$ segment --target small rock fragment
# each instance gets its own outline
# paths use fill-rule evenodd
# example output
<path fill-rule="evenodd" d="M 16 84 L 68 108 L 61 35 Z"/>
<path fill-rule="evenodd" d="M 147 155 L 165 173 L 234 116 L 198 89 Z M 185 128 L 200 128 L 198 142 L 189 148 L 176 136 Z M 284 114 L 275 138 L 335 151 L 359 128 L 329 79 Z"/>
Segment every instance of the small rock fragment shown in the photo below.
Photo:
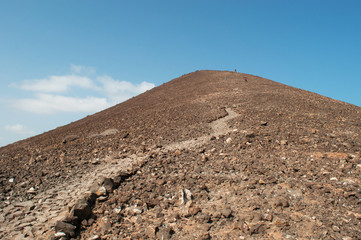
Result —
<path fill-rule="evenodd" d="M 191 201 L 192 197 L 192 194 L 190 190 L 186 189 L 181 189 L 180 203 L 183 205 L 184 205 L 188 202 Z"/>
<path fill-rule="evenodd" d="M 107 191 L 105 187 L 103 186 L 102 186 L 97 190 L 96 195 L 101 196 L 106 196 L 107 195 Z"/>
<path fill-rule="evenodd" d="M 62 232 L 58 232 L 54 234 L 54 239 L 60 239 L 66 237 L 66 233 Z"/>
<path fill-rule="evenodd" d="M 231 217 L 232 213 L 232 210 L 228 207 L 226 207 L 222 209 L 221 211 L 222 217 L 223 215 L 226 219 L 227 218 Z"/>
<path fill-rule="evenodd" d="M 249 229 L 251 235 L 254 234 L 258 234 L 264 232 L 266 229 L 266 225 L 262 223 L 258 223 L 260 224 L 256 224 L 251 227 L 250 230 Z"/>
<path fill-rule="evenodd" d="M 232 142 L 232 138 L 228 137 L 230 138 L 228 138 L 224 141 L 228 144 L 230 144 Z"/>
<path fill-rule="evenodd" d="M 101 239 L 100 236 L 96 235 L 94 235 L 87 240 L 100 240 Z"/>
<path fill-rule="evenodd" d="M 111 225 L 110 221 L 108 217 L 103 217 L 100 221 L 98 225 L 98 230 L 101 234 L 105 234 L 111 229 Z"/>
<path fill-rule="evenodd" d="M 75 236 L 75 234 L 76 226 L 75 226 L 71 224 L 60 221 L 57 221 L 55 227 L 55 231 L 58 232 L 62 232 L 66 234 L 66 235 L 71 237 Z"/>
<path fill-rule="evenodd" d="M 110 178 L 105 178 L 103 181 L 102 187 L 103 186 L 105 188 L 107 193 L 111 193 L 114 187 L 114 183 L 112 179 Z"/>
<path fill-rule="evenodd" d="M 27 193 L 34 194 L 36 193 L 35 189 L 36 188 L 32 187 L 27 191 Z"/>
<path fill-rule="evenodd" d="M 172 227 L 166 227 L 162 228 L 158 231 L 156 235 L 157 237 L 157 239 L 161 239 L 166 240 L 170 239 L 173 232 L 171 228 Z"/>
<path fill-rule="evenodd" d="M 91 217 L 92 213 L 91 209 L 87 200 L 86 202 L 86 199 L 81 199 L 76 202 L 71 211 L 73 216 L 78 217 L 78 218 L 81 222 L 84 219 L 88 219 Z"/>

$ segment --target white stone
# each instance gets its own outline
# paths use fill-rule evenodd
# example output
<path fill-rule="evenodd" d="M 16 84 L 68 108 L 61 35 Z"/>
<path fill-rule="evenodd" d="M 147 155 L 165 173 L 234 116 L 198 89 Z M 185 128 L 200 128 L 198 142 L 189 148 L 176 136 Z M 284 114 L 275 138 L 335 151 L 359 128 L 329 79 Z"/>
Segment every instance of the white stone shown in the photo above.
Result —
<path fill-rule="evenodd" d="M 118 214 L 121 212 L 121 208 L 120 207 L 116 207 L 115 209 L 114 207 L 114 211 L 117 215 Z"/>
<path fill-rule="evenodd" d="M 58 238 L 62 237 L 66 237 L 66 234 L 63 232 L 58 232 L 54 234 L 54 237 Z"/>

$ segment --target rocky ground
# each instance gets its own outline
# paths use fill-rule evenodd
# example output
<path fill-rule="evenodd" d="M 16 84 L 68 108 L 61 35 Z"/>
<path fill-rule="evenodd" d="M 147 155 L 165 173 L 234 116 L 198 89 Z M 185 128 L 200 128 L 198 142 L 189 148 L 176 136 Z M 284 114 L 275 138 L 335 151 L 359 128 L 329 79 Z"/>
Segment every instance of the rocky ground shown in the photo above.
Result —
<path fill-rule="evenodd" d="M 361 233 L 361 170 L 360 147 L 361 112 L 359 107 L 331 99 L 255 76 L 238 73 L 213 71 L 197 71 L 169 82 L 114 107 L 63 127 L 0 149 L 0 194 L 0 237 L 4 239 L 60 239 L 64 238 L 89 239 L 360 239 Z"/>

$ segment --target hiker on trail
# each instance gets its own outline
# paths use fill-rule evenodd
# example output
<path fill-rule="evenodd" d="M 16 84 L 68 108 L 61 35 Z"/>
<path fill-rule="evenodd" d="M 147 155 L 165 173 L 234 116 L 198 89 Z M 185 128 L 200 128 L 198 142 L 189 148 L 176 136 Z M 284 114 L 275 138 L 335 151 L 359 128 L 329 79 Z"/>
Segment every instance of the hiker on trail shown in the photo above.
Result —
<path fill-rule="evenodd" d="M 244 77 L 245 82 L 249 82 L 248 81 L 247 77 Z"/>
<path fill-rule="evenodd" d="M 236 73 L 237 71 L 235 68 L 234 72 Z"/>

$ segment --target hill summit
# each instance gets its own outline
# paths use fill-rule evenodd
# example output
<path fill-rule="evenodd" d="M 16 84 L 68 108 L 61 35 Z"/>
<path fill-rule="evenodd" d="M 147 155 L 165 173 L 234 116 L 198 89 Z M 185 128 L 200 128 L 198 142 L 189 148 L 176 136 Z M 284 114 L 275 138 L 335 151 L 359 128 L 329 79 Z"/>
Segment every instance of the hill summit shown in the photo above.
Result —
<path fill-rule="evenodd" d="M 198 71 L 182 76 L 108 109 L 40 135 L 0 148 L 0 222 L 0 238 L 7 239 L 188 239 L 359 239 L 361 216 L 361 174 L 360 143 L 361 111 L 359 107 L 252 75 L 226 71 Z"/>

